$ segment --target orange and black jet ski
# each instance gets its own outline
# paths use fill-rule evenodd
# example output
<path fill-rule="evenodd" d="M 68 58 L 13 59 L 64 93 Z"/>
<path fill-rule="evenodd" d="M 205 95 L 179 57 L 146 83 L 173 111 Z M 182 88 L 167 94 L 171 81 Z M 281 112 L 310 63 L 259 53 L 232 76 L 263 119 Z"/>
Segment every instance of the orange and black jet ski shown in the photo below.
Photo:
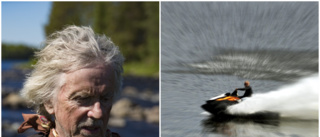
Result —
<path fill-rule="evenodd" d="M 280 116 L 278 112 L 263 111 L 250 114 L 234 114 L 232 115 L 227 113 L 226 110 L 228 106 L 234 105 L 241 102 L 242 101 L 237 94 L 237 93 L 236 89 L 232 94 L 228 93 L 217 96 L 210 99 L 206 101 L 206 103 L 201 106 L 202 108 L 208 112 L 210 112 L 214 117 L 225 118 L 229 118 L 227 119 L 234 118 L 250 119 L 265 120 L 275 120 L 279 119 Z"/>
<path fill-rule="evenodd" d="M 201 106 L 203 109 L 207 111 L 216 116 L 225 114 L 225 111 L 227 107 L 238 103 L 242 101 L 241 100 L 238 96 L 237 93 L 237 91 L 234 91 L 232 94 L 228 93 L 217 96 L 210 99 L 206 101 L 206 103 Z"/>

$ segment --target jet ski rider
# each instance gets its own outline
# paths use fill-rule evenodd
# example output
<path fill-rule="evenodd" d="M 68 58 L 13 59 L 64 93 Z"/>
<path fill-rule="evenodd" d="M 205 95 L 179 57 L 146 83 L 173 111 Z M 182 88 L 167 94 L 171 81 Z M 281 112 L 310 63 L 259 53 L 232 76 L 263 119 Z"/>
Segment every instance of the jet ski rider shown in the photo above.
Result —
<path fill-rule="evenodd" d="M 250 82 L 249 81 L 245 81 L 244 84 L 245 87 L 243 88 L 236 88 L 235 91 L 240 90 L 244 90 L 245 92 L 243 96 L 239 96 L 239 98 L 250 97 L 251 97 L 252 93 L 253 93 L 252 90 L 251 85 L 250 87 Z"/>

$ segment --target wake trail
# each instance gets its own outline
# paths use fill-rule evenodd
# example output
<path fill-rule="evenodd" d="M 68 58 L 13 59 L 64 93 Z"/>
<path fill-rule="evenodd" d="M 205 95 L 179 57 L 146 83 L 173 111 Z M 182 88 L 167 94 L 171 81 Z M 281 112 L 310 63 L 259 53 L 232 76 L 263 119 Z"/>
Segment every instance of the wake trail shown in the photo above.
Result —
<path fill-rule="evenodd" d="M 318 119 L 318 109 L 319 85 L 319 81 L 318 74 L 310 77 L 302 79 L 295 83 L 290 85 L 285 86 L 275 91 L 271 91 L 266 93 L 257 94 L 253 94 L 253 96 L 245 100 L 238 104 L 231 106 L 227 108 L 228 113 L 233 114 L 252 114 L 257 112 L 266 111 L 276 112 L 280 114 L 281 117 L 286 118 L 302 119 L 309 120 Z"/>

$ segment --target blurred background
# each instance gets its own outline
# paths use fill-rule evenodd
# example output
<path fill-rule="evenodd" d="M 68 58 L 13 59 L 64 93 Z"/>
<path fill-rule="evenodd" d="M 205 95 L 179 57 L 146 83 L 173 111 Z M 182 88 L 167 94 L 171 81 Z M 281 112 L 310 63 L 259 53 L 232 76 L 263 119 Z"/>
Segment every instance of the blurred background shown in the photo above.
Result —
<path fill-rule="evenodd" d="M 22 87 L 26 74 L 30 73 L 32 69 L 32 65 L 37 61 L 34 58 L 34 52 L 40 50 L 46 37 L 55 31 L 63 29 L 66 25 L 91 26 L 97 34 L 104 34 L 112 39 L 115 44 L 119 46 L 121 51 L 125 57 L 124 70 L 124 82 L 122 96 L 115 102 L 109 123 L 111 131 L 117 132 L 122 136 L 129 136 L 133 137 L 142 136 L 159 136 L 159 2 L 1 2 L 2 25 L 1 27 L 2 39 L 1 43 L 2 95 L 2 136 L 7 137 L 20 137 L 30 135 L 35 133 L 32 129 L 28 130 L 23 134 L 17 134 L 17 129 L 23 121 L 21 113 L 34 113 L 32 110 L 26 107 L 18 92 Z"/>
<path fill-rule="evenodd" d="M 192 137 L 196 136 L 233 137 L 293 137 L 318 136 L 318 104 L 319 90 L 318 63 L 319 59 L 318 34 L 319 27 L 318 18 L 318 2 L 161 2 L 161 136 L 175 136 Z M 270 111 L 278 113 L 281 117 L 279 121 L 244 120 L 226 120 L 212 119 L 200 106 L 212 97 L 231 92 L 236 88 L 242 88 L 244 80 L 249 80 L 254 93 L 252 97 L 230 110 L 234 114 L 248 114 L 261 111 Z M 238 91 L 240 96 L 245 92 Z"/>

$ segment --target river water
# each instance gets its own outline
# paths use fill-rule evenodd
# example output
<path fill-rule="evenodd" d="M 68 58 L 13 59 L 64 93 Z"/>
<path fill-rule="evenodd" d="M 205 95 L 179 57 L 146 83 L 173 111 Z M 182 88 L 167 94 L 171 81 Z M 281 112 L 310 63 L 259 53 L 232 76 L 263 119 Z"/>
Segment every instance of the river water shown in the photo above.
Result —
<path fill-rule="evenodd" d="M 289 137 L 318 137 L 318 94 L 319 90 L 318 65 L 318 3 L 314 2 L 194 2 L 161 2 L 161 135 L 165 137 L 170 136 L 183 136 L 188 137 L 201 136 L 228 137 L 232 136 L 241 137 Z M 222 122 L 217 122 L 200 107 L 210 97 L 233 91 L 236 88 L 242 87 L 245 80 L 250 80 L 254 94 L 251 98 L 227 109 L 230 114 L 249 114 L 261 111 L 270 111 L 279 113 L 281 118 L 275 121 L 233 120 Z"/>

